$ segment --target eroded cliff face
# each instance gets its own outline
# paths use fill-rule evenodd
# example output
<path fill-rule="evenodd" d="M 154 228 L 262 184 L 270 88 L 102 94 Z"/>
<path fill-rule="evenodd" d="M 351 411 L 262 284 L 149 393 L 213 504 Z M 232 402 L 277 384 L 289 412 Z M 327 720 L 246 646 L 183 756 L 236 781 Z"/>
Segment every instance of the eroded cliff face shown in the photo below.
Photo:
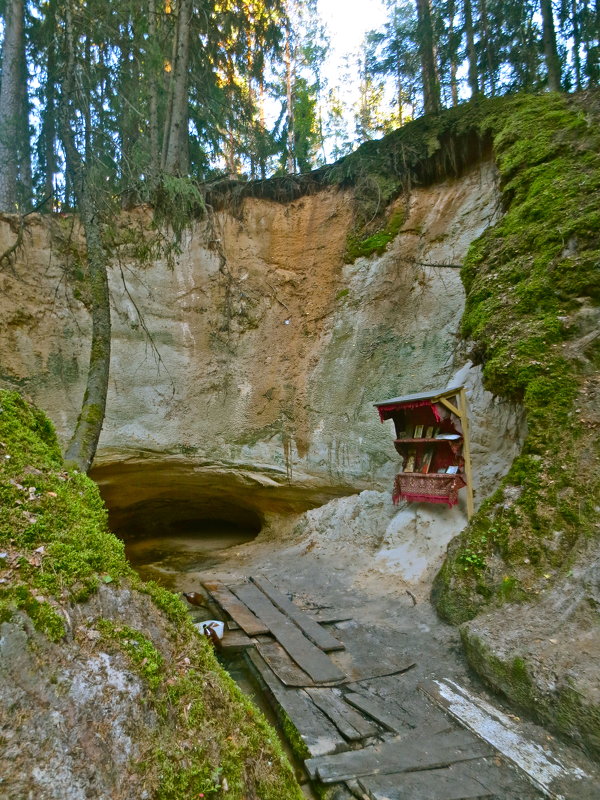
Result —
<path fill-rule="evenodd" d="M 495 218 L 497 201 L 493 165 L 484 162 L 459 179 L 416 190 L 396 202 L 406 221 L 384 254 L 344 264 L 344 251 L 352 220 L 352 194 L 332 189 L 285 204 L 247 198 L 236 212 L 219 211 L 187 232 L 174 258 L 139 258 L 139 243 L 151 239 L 149 213 L 141 208 L 122 220 L 120 238 L 129 242 L 116 248 L 110 277 L 113 308 L 113 345 L 107 413 L 93 472 L 117 520 L 135 508 L 149 514 L 163 499 L 190 502 L 196 515 L 232 517 L 247 510 L 261 514 L 299 512 L 338 496 L 366 489 L 387 491 L 398 464 L 387 425 L 381 425 L 371 404 L 386 397 L 446 384 L 458 367 L 456 330 L 464 304 L 458 269 L 468 246 Z M 81 235 L 73 219 L 30 218 L 19 263 L 2 275 L 2 382 L 31 396 L 53 419 L 63 442 L 69 437 L 80 405 L 89 348 L 89 321 L 80 269 Z M 520 433 L 516 418 L 492 434 L 480 407 L 474 409 L 474 452 L 480 499 L 513 456 Z M 0 228 L 0 248 L 15 237 L 6 218 Z M 491 469 L 486 468 L 491 448 L 495 454 Z"/>

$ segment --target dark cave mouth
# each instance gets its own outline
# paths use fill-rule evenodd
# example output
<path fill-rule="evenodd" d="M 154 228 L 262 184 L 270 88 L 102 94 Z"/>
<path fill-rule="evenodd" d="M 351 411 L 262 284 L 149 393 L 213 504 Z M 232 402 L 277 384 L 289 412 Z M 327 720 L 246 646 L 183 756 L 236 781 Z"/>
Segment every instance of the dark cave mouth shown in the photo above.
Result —
<path fill-rule="evenodd" d="M 262 528 L 262 521 L 256 512 L 229 503 L 225 508 L 221 503 L 199 502 L 192 499 L 162 498 L 138 503 L 124 510 L 109 513 L 111 530 L 125 542 L 125 553 L 132 566 L 144 580 L 153 580 L 169 589 L 176 588 L 179 579 L 191 572 L 204 570 L 214 566 L 227 557 L 229 549 L 255 540 Z"/>

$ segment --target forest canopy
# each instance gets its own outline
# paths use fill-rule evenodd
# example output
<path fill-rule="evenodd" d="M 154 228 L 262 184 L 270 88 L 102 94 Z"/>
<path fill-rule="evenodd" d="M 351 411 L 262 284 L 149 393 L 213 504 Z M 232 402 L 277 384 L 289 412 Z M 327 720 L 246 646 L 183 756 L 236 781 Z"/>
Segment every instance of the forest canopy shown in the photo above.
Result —
<path fill-rule="evenodd" d="M 0 211 L 24 212 L 43 203 L 43 210 L 66 210 L 79 206 L 77 182 L 85 177 L 126 204 L 147 201 L 167 175 L 206 181 L 224 176 L 253 179 L 306 171 L 346 154 L 364 141 L 381 136 L 423 111 L 433 113 L 481 94 L 492 96 L 516 91 L 577 90 L 598 84 L 600 8 L 590 0 L 387 0 L 388 17 L 383 29 L 367 33 L 361 51 L 347 56 L 347 72 L 358 79 L 358 96 L 349 108 L 342 100 L 344 76 L 334 79 L 323 72 L 330 43 L 315 0 L 119 0 L 0 0 L 2 43 L 0 98 Z"/>

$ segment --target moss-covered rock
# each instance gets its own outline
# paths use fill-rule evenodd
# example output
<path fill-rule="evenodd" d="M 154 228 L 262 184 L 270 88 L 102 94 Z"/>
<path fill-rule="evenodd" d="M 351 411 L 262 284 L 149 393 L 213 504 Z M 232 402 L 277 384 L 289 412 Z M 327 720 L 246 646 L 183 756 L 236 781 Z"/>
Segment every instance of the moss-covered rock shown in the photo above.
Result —
<path fill-rule="evenodd" d="M 521 454 L 515 461 L 497 493 L 485 501 L 462 534 L 452 542 L 432 593 L 440 615 L 455 624 L 462 623 L 463 644 L 470 663 L 488 683 L 546 724 L 567 735 L 597 754 L 600 742 L 597 671 L 594 653 L 598 650 L 597 620 L 589 610 L 597 603 L 597 595 L 578 574 L 598 553 L 599 455 L 597 429 L 599 424 L 597 327 L 600 320 L 600 245 L 598 211 L 600 207 L 600 132 L 598 95 L 571 98 L 550 95 L 506 98 L 502 109 L 491 109 L 481 122 L 481 130 L 492 136 L 504 204 L 504 216 L 471 247 L 462 271 L 467 297 L 461 332 L 470 343 L 473 359 L 482 364 L 485 385 L 493 394 L 523 403 L 529 431 Z M 508 621 L 503 606 L 512 602 Z"/>
<path fill-rule="evenodd" d="M 495 394 L 524 403 L 529 431 L 521 456 L 515 461 L 500 490 L 483 505 L 461 537 L 453 543 L 434 590 L 439 613 L 456 624 L 470 618 L 485 605 L 536 596 L 550 578 L 568 566 L 569 553 L 580 538 L 596 535 L 598 482 L 594 411 L 588 401 L 595 354 L 580 352 L 573 358 L 573 342 L 579 334 L 576 319 L 582 307 L 596 305 L 600 294 L 600 244 L 597 221 L 600 198 L 600 134 L 598 128 L 577 103 L 559 95 L 508 98 L 503 113 L 491 112 L 481 125 L 492 134 L 505 205 L 503 218 L 472 245 L 462 272 L 468 299 L 462 323 L 462 335 L 472 342 L 473 357 L 484 365 L 484 385 Z"/>
<path fill-rule="evenodd" d="M 0 396 L 0 579 L 0 690 L 10 714 L 3 729 L 5 764 L 2 788 L 7 797 L 61 798 L 77 790 L 83 796 L 142 797 L 178 800 L 185 797 L 300 799 L 301 793 L 273 730 L 218 664 L 206 640 L 197 634 L 179 597 L 152 584 L 142 583 L 128 565 L 121 542 L 107 530 L 106 513 L 95 484 L 84 475 L 64 469 L 52 427 L 44 416 L 15 393 L 1 391 Z"/>

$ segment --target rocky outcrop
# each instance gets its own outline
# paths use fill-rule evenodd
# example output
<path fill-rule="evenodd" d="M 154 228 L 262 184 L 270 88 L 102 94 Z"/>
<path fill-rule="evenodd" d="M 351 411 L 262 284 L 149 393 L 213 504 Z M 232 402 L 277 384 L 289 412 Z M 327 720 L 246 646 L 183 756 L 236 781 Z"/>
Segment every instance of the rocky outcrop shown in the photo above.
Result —
<path fill-rule="evenodd" d="M 196 516 L 234 516 L 297 513 L 338 496 L 366 489 L 388 491 L 398 463 L 387 426 L 381 426 L 371 404 L 385 397 L 446 384 L 457 368 L 456 332 L 465 299 L 457 268 L 470 242 L 495 218 L 497 201 L 493 166 L 486 162 L 459 178 L 415 190 L 396 201 L 396 212 L 405 218 L 399 234 L 383 255 L 343 263 L 352 217 L 352 193 L 331 188 L 285 205 L 246 197 L 237 213 L 222 209 L 186 233 L 177 254 L 154 258 L 148 213 L 142 209 L 121 220 L 110 278 L 113 307 L 113 352 L 106 418 L 93 473 L 112 511 L 114 525 L 126 525 L 127 514 L 153 514 L 168 501 L 191 503 Z M 29 218 L 22 257 L 12 273 L 4 272 L 1 298 L 3 383 L 22 389 L 48 412 L 64 442 L 72 428 L 81 400 L 89 340 L 89 323 L 81 264 L 80 233 L 73 219 Z M 489 473 L 492 484 L 511 458 L 511 446 Z M 485 443 L 481 434 L 481 462 L 491 460 L 497 441 Z M 1 228 L 0 248 L 13 236 L 6 219 Z"/>

